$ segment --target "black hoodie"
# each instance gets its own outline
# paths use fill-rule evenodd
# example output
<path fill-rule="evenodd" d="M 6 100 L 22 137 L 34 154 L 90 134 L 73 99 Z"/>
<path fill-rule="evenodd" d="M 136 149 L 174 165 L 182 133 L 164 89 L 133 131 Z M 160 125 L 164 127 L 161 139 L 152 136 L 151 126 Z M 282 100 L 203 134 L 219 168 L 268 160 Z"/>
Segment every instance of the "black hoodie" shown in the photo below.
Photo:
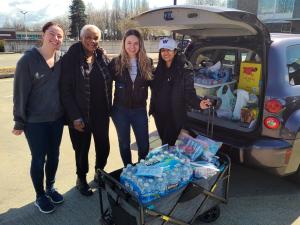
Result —
<path fill-rule="evenodd" d="M 26 51 L 17 64 L 14 79 L 14 88 L 13 92 L 14 94 L 13 99 L 14 103 L 13 112 L 15 124 L 15 129 L 19 130 L 23 130 L 27 122 L 49 122 L 54 121 L 63 116 L 63 110 L 60 102 L 59 83 L 61 68 L 60 52 L 57 52 L 55 58 L 55 63 L 53 68 L 50 69 L 43 57 L 35 47 L 27 51 Z"/>

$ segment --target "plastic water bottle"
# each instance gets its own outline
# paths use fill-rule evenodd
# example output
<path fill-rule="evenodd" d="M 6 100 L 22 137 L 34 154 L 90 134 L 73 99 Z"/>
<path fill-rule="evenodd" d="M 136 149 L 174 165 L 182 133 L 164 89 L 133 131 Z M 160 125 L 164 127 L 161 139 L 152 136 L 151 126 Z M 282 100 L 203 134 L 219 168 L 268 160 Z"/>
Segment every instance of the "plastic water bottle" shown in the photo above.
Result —
<path fill-rule="evenodd" d="M 174 158 L 176 156 L 172 153 L 170 153 L 169 156 L 170 158 Z"/>
<path fill-rule="evenodd" d="M 150 191 L 150 187 L 149 183 L 145 182 L 146 183 L 142 183 L 140 186 L 140 194 L 139 199 L 143 201 L 148 201 L 148 199 L 145 199 L 147 195 Z"/>
<path fill-rule="evenodd" d="M 165 157 L 169 157 L 169 152 L 168 151 L 164 151 L 163 153 Z"/>
<path fill-rule="evenodd" d="M 181 160 L 180 158 L 180 162 L 183 166 L 185 164 L 186 160 L 182 158 Z"/>
<path fill-rule="evenodd" d="M 131 164 L 127 164 L 127 166 L 123 168 L 123 169 L 122 173 L 126 173 L 125 174 L 132 169 L 131 167 L 133 166 Z"/>
<path fill-rule="evenodd" d="M 162 178 L 164 177 L 161 177 L 157 179 L 157 185 L 156 183 L 157 187 L 157 190 L 158 192 L 161 196 L 165 194 L 166 192 L 166 181 Z"/>
<path fill-rule="evenodd" d="M 150 185 L 149 183 L 145 182 L 143 186 L 144 186 L 143 193 L 146 194 L 151 192 Z"/>
<path fill-rule="evenodd" d="M 149 189 L 151 192 L 155 191 L 156 187 L 156 185 L 154 181 L 155 180 L 151 178 L 149 179 L 148 180 L 149 185 Z"/>
<path fill-rule="evenodd" d="M 168 191 L 170 191 L 176 189 L 179 185 L 179 180 L 180 180 L 178 176 L 178 175 L 173 172 L 172 172 L 168 174 L 168 183 L 167 187 Z"/>
<path fill-rule="evenodd" d="M 184 165 L 182 169 L 182 178 L 183 182 L 186 182 L 190 180 L 192 173 L 192 168 L 190 166 Z"/>
<path fill-rule="evenodd" d="M 165 155 L 161 154 L 157 156 L 157 157 L 159 161 L 159 162 L 163 161 L 165 157 L 163 156 Z"/>
<path fill-rule="evenodd" d="M 141 177 L 137 179 L 137 183 L 136 183 L 139 188 L 141 191 L 142 193 L 143 185 L 145 181 L 142 177 Z"/>

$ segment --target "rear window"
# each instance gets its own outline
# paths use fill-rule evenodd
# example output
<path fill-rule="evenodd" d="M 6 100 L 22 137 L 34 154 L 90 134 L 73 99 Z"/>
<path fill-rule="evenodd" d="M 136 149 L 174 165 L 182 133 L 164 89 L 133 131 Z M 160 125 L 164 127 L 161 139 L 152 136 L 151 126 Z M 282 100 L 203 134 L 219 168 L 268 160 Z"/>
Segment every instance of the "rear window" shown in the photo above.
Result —
<path fill-rule="evenodd" d="M 287 47 L 287 64 L 289 75 L 289 81 L 291 85 L 300 85 L 300 45 L 295 45 Z"/>

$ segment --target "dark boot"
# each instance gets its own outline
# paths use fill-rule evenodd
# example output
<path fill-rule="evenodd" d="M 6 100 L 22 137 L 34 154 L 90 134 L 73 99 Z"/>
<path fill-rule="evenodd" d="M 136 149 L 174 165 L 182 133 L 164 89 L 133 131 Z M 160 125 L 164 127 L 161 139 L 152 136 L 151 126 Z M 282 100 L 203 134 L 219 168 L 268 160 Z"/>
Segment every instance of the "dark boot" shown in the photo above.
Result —
<path fill-rule="evenodd" d="M 91 196 L 93 194 L 92 190 L 88 184 L 86 180 L 86 177 L 77 177 L 76 186 L 76 187 L 82 195 L 87 196 Z"/>

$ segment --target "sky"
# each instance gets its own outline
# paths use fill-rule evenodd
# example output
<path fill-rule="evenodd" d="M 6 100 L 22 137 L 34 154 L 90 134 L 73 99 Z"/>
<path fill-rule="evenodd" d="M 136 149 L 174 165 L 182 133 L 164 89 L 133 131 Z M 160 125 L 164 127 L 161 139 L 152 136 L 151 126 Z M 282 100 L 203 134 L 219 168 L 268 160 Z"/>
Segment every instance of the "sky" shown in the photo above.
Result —
<path fill-rule="evenodd" d="M 25 14 L 25 18 L 26 24 L 42 23 L 56 17 L 61 15 L 68 14 L 69 6 L 73 0 L 0 0 L 0 27 L 2 27 L 6 20 L 12 21 L 18 21 L 23 24 L 24 18 L 24 14 L 21 13 L 22 10 Z M 163 6 L 172 5 L 174 0 L 149 0 L 149 4 L 150 8 L 155 8 Z M 92 3 L 94 7 L 100 9 L 104 1 L 105 0 L 83 0 L 85 4 Z M 178 4 L 180 4 L 180 0 L 177 0 Z M 111 3 L 112 1 L 107 0 Z"/>

